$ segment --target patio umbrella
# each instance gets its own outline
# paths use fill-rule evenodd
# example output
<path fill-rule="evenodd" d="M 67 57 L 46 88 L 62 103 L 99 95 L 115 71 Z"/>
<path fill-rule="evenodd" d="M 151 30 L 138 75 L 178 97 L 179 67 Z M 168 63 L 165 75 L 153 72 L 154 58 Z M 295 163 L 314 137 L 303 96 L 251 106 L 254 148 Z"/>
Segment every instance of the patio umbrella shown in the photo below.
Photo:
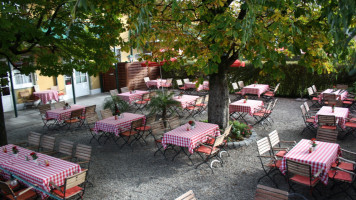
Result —
<path fill-rule="evenodd" d="M 231 67 L 245 67 L 245 62 L 238 60 L 237 60 L 231 65 L 229 66 Z"/>

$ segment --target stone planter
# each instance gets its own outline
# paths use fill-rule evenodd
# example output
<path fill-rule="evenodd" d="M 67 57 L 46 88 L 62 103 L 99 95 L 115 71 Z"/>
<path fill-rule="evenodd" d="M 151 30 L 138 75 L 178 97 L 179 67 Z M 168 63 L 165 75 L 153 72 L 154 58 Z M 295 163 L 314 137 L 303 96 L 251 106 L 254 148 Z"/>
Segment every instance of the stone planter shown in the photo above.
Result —
<path fill-rule="evenodd" d="M 257 140 L 258 139 L 257 132 L 256 134 L 255 130 L 251 130 L 252 133 L 250 137 L 248 138 L 243 139 L 245 140 L 240 141 L 228 142 L 227 145 L 229 148 L 237 148 L 250 145 L 251 144 Z"/>

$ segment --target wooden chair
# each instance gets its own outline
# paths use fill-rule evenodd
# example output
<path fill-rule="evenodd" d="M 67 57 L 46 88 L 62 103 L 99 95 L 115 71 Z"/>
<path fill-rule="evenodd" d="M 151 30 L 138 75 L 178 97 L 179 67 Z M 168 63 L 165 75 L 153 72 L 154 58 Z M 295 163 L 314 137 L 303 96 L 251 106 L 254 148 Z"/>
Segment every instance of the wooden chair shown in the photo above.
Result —
<path fill-rule="evenodd" d="M 149 77 L 148 77 L 144 77 L 144 81 L 145 83 L 151 80 L 150 79 Z"/>
<path fill-rule="evenodd" d="M 341 153 L 337 160 L 332 164 L 332 167 L 335 168 L 337 167 L 346 170 L 356 172 L 356 152 L 354 152 L 344 149 L 340 149 Z"/>
<path fill-rule="evenodd" d="M 289 198 L 289 193 L 286 191 L 281 190 L 258 184 L 257 187 L 254 200 L 288 200 Z"/>
<path fill-rule="evenodd" d="M 318 91 L 315 85 L 312 85 L 311 87 L 313 91 L 316 95 L 318 95 L 323 91 Z"/>
<path fill-rule="evenodd" d="M 336 100 L 336 95 L 334 94 L 326 93 L 322 93 L 323 97 L 323 104 L 328 105 L 330 105 L 329 101 L 331 100 L 334 101 Z"/>
<path fill-rule="evenodd" d="M 28 135 L 27 142 L 24 142 L 16 144 L 16 145 L 24 147 L 31 150 L 38 151 L 40 146 L 41 138 L 42 134 L 35 132 L 31 131 Z"/>
<path fill-rule="evenodd" d="M 183 83 L 181 79 L 178 79 L 176 80 L 177 86 L 180 92 L 185 92 L 185 88 Z"/>
<path fill-rule="evenodd" d="M 147 93 L 142 95 L 142 99 L 138 101 L 135 101 L 134 104 L 136 107 L 135 114 L 139 109 L 143 115 L 143 109 L 148 105 L 149 101 L 146 100 L 149 100 L 149 93 Z"/>
<path fill-rule="evenodd" d="M 80 165 L 83 170 L 83 167 L 89 172 L 91 161 L 91 159 L 92 147 L 87 145 L 81 144 L 77 144 L 76 146 L 76 150 L 74 155 L 74 159 L 76 163 Z"/>
<path fill-rule="evenodd" d="M 195 102 L 187 106 L 186 106 L 184 110 L 188 112 L 188 116 L 186 118 L 192 117 L 195 118 L 195 116 L 201 113 L 202 106 L 198 106 L 198 105 L 202 105 L 203 98 L 201 97 L 200 97 L 196 99 Z"/>
<path fill-rule="evenodd" d="M 162 138 L 165 131 L 165 129 L 164 124 L 162 120 L 159 120 L 152 123 L 151 124 L 151 129 L 152 135 L 154 139 L 155 144 L 157 148 L 157 149 L 154 154 L 154 156 L 159 152 L 161 152 L 164 157 L 166 158 L 165 153 L 166 152 L 161 150 L 163 149 L 162 142 Z"/>
<path fill-rule="evenodd" d="M 96 105 L 92 105 L 90 106 L 86 106 L 85 109 L 85 115 L 90 114 L 96 114 Z"/>
<path fill-rule="evenodd" d="M 63 96 L 65 95 L 64 90 L 60 90 L 59 91 L 58 86 L 51 86 L 51 88 L 50 89 L 58 92 L 58 96 L 60 100 L 63 100 Z"/>
<path fill-rule="evenodd" d="M 43 122 L 44 123 L 43 128 L 47 127 L 49 129 L 50 127 L 56 123 L 56 119 L 52 118 L 49 118 L 47 115 L 47 111 L 51 110 L 51 108 L 50 104 L 46 104 L 42 105 L 39 105 L 38 107 L 40 114 L 41 118 Z"/>
<path fill-rule="evenodd" d="M 233 101 L 236 101 L 242 98 L 242 93 L 239 87 L 238 88 L 238 84 L 235 82 L 233 83 L 232 84 L 232 88 L 233 86 L 234 93 L 236 96 L 235 100 Z"/>
<path fill-rule="evenodd" d="M 81 109 L 77 109 L 79 110 L 75 110 L 71 111 L 71 115 L 69 119 L 64 120 L 65 124 L 68 125 L 68 130 L 70 129 L 72 125 L 77 124 L 79 125 L 77 127 L 81 126 L 83 124 L 83 120 L 82 117 L 83 119 L 82 113 L 83 115 L 83 110 Z"/>
<path fill-rule="evenodd" d="M 187 78 L 185 79 L 183 79 L 184 84 L 185 83 L 189 83 L 191 81 Z"/>
<path fill-rule="evenodd" d="M 312 110 L 309 106 L 307 101 L 303 103 L 304 106 L 308 116 L 311 118 L 315 118 L 316 112 L 317 114 L 318 110 L 320 110 L 320 108 L 312 108 Z"/>
<path fill-rule="evenodd" d="M 105 119 L 113 116 L 112 111 L 110 109 L 106 109 L 104 110 L 100 110 L 100 112 L 103 120 L 104 119 Z"/>
<path fill-rule="evenodd" d="M 89 145 L 93 139 L 97 141 L 98 143 L 99 144 L 100 144 L 99 139 L 99 138 L 98 134 L 94 132 L 94 127 L 96 122 L 99 121 L 99 117 L 98 117 L 97 113 L 93 113 L 86 115 L 86 125 L 89 131 L 92 136 L 92 137 L 89 142 Z"/>
<path fill-rule="evenodd" d="M 34 88 L 34 92 L 40 92 L 40 90 L 39 85 L 35 85 L 33 86 Z"/>
<path fill-rule="evenodd" d="M 196 198 L 193 191 L 191 190 L 189 190 L 189 191 L 175 199 L 176 200 L 196 200 Z"/>
<path fill-rule="evenodd" d="M 338 133 L 335 129 L 328 129 L 318 128 L 316 138 L 317 141 L 333 143 L 336 143 L 337 139 Z"/>
<path fill-rule="evenodd" d="M 290 149 L 287 147 L 281 147 L 281 143 L 290 144 L 292 144 L 294 146 L 296 143 L 296 141 L 281 141 L 279 138 L 279 136 L 277 130 L 275 130 L 268 134 L 268 138 L 272 149 L 273 154 L 278 157 L 284 157 L 284 156 L 287 152 Z M 277 153 L 274 152 L 277 151 Z"/>
<path fill-rule="evenodd" d="M 272 90 L 274 91 L 268 91 L 263 94 L 264 97 L 269 98 L 273 98 L 276 94 L 279 88 L 280 84 L 279 82 L 274 89 Z"/>
<path fill-rule="evenodd" d="M 307 88 L 307 89 L 309 97 L 310 101 L 311 99 L 312 105 L 309 107 L 313 108 L 317 108 L 321 107 L 321 104 L 319 102 L 319 96 L 315 94 L 312 88 L 313 87 L 311 87 Z"/>
<path fill-rule="evenodd" d="M 335 105 L 333 106 L 337 107 L 343 107 L 344 105 L 342 100 L 338 100 L 334 99 L 336 100 L 329 99 L 328 101 L 328 105 L 331 106 Z"/>
<path fill-rule="evenodd" d="M 313 190 L 317 184 L 320 180 L 319 178 L 318 178 L 323 169 L 320 169 L 316 174 L 312 174 L 311 166 L 307 164 L 300 163 L 292 160 L 286 159 L 286 171 L 289 188 L 295 191 L 293 187 L 292 188 L 293 183 L 295 184 L 299 184 L 303 185 L 308 186 L 310 190 L 310 194 L 313 195 Z"/>
<path fill-rule="evenodd" d="M 135 130 L 140 132 L 141 136 L 141 137 L 145 142 L 146 144 L 146 141 L 144 139 L 149 135 L 153 136 L 152 134 L 152 130 L 151 125 L 156 119 L 156 115 L 154 114 L 155 115 L 146 116 L 146 120 L 144 126 L 142 126 L 135 128 Z M 147 131 L 147 135 L 144 137 L 143 137 L 146 131 Z"/>
<path fill-rule="evenodd" d="M 162 87 L 167 88 L 167 89 L 171 87 L 172 85 L 173 78 L 168 78 L 164 84 L 163 83 Z"/>
<path fill-rule="evenodd" d="M 310 118 L 305 109 L 304 105 L 301 105 L 300 108 L 302 113 L 302 117 L 306 127 L 304 128 L 300 134 L 304 133 L 306 130 L 312 132 L 310 133 L 314 133 L 316 130 L 316 129 L 314 125 L 314 120 L 315 122 L 314 118 Z"/>
<path fill-rule="evenodd" d="M 128 87 L 122 87 L 121 89 L 120 87 L 121 93 L 129 92 L 130 91 Z"/>
<path fill-rule="evenodd" d="M 59 154 L 59 158 L 65 160 L 71 160 L 73 156 L 72 155 L 73 151 L 74 143 L 67 140 L 61 140 L 61 142 L 59 144 L 58 151 L 57 153 Z M 64 155 L 64 157 L 61 156 Z"/>
<path fill-rule="evenodd" d="M 5 182 L 0 181 L 0 190 L 5 194 L 4 198 L 6 199 L 10 199 L 26 200 L 35 199 L 37 198 L 37 194 L 36 193 L 33 189 L 33 187 L 28 187 L 15 192 L 13 190 L 9 185 Z"/>
<path fill-rule="evenodd" d="M 198 143 L 201 145 L 194 149 L 194 152 L 197 152 L 199 156 L 203 159 L 203 162 L 202 162 L 195 167 L 197 169 L 200 165 L 205 164 L 207 164 L 213 172 L 213 165 L 215 162 L 219 162 L 223 167 L 223 162 L 221 158 L 220 159 L 219 154 L 221 150 L 221 146 L 223 145 L 224 139 L 225 138 L 224 135 L 222 135 L 215 137 L 214 145 L 210 146 L 202 143 Z M 216 158 L 210 164 L 209 166 L 208 162 L 214 158 Z"/>
<path fill-rule="evenodd" d="M 258 156 L 257 156 L 260 160 L 261 165 L 263 170 L 265 173 L 265 175 L 264 175 L 258 179 L 258 183 L 259 182 L 265 177 L 268 177 L 274 184 L 277 188 L 278 187 L 277 183 L 274 180 L 272 175 L 275 171 L 279 171 L 280 165 L 281 167 L 282 162 L 281 160 L 277 160 L 276 156 L 271 155 L 272 149 L 270 145 L 269 141 L 267 137 L 264 137 L 256 142 L 257 144 Z"/>
<path fill-rule="evenodd" d="M 55 109 L 59 109 L 64 107 L 65 106 L 65 102 L 63 101 L 59 102 L 57 102 L 53 104 Z"/>
<path fill-rule="evenodd" d="M 120 133 L 120 136 L 122 136 L 116 139 L 115 144 L 117 140 L 121 138 L 124 140 L 124 144 L 119 148 L 121 148 L 127 144 L 131 147 L 132 143 L 137 140 L 139 139 L 137 134 L 140 132 L 136 131 L 135 132 L 135 128 L 142 126 L 143 122 L 143 119 L 141 118 L 137 120 L 131 122 L 131 126 L 130 130 Z M 130 138 L 134 137 L 132 138 L 134 138 L 130 143 Z M 128 139 L 125 139 L 126 138 Z"/>
<path fill-rule="evenodd" d="M 19 92 L 19 97 L 22 101 L 24 103 L 24 107 L 25 109 L 29 106 L 34 106 L 35 99 L 33 97 L 28 90 L 23 91 Z"/>
<path fill-rule="evenodd" d="M 110 95 L 113 96 L 117 96 L 119 94 L 117 89 L 113 89 L 115 90 L 110 90 Z"/>
<path fill-rule="evenodd" d="M 87 171 L 85 170 L 71 176 L 65 178 L 65 181 L 64 186 L 58 187 L 54 182 L 50 181 L 50 185 L 54 186 L 56 188 L 52 190 L 52 194 L 53 194 L 63 199 L 67 199 L 77 195 L 80 195 L 81 200 L 85 190 L 85 184 L 84 187 L 80 187 L 79 185 L 83 184 L 86 180 Z"/>
<path fill-rule="evenodd" d="M 354 199 L 348 191 L 351 188 L 355 190 L 354 184 L 356 175 L 355 172 L 349 171 L 338 167 L 334 167 L 336 168 L 333 168 L 328 171 L 328 175 L 329 179 L 333 182 L 333 187 L 336 186 L 340 187 L 339 192 L 333 194 L 328 198 L 332 198 L 332 196 L 336 196 L 340 198 L 340 193 L 345 193 L 350 199 Z M 343 199 L 346 199 L 346 197 L 343 197 Z"/>
<path fill-rule="evenodd" d="M 337 89 L 346 90 L 348 89 L 348 85 L 341 84 L 337 84 L 336 87 Z"/>
<path fill-rule="evenodd" d="M 336 117 L 332 115 L 318 115 L 318 127 L 324 129 L 329 129 L 336 130 L 337 128 L 337 126 Z"/>
<path fill-rule="evenodd" d="M 56 141 L 55 137 L 44 135 L 43 135 L 41 139 L 41 143 L 39 149 L 40 152 L 44 154 L 51 154 L 55 153 L 55 139 Z"/>
<path fill-rule="evenodd" d="M 170 130 L 172 130 L 180 126 L 181 124 L 179 116 L 174 116 L 172 117 L 171 117 L 167 119 L 168 125 Z"/>
<path fill-rule="evenodd" d="M 224 140 L 222 144 L 219 148 L 223 149 L 220 152 L 220 153 L 219 157 L 222 158 L 222 153 L 224 153 L 224 152 L 228 154 L 228 156 L 230 156 L 229 152 L 226 149 L 227 139 L 230 134 L 232 126 L 233 125 L 230 125 L 226 127 L 223 134 L 224 136 Z M 209 145 L 213 145 L 215 141 L 216 137 L 217 136 L 213 136 L 209 135 L 207 136 L 211 138 L 207 140 L 207 142 L 203 143 Z"/>

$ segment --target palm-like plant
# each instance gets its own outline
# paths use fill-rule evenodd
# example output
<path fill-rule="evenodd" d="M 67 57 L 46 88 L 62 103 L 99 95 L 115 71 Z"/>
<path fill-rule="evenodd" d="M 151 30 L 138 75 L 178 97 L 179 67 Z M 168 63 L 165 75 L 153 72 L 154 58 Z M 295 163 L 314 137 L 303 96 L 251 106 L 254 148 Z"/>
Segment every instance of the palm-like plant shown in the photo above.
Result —
<path fill-rule="evenodd" d="M 115 110 L 118 109 L 121 113 L 127 111 L 129 108 L 129 104 L 125 101 L 121 99 L 117 96 L 111 96 L 111 99 L 110 97 L 105 99 L 104 106 L 103 104 L 104 109 L 110 109 L 114 115 L 117 111 Z"/>
<path fill-rule="evenodd" d="M 165 121 L 167 117 L 167 113 L 170 107 L 179 105 L 180 103 L 180 102 L 173 100 L 172 96 L 173 98 L 174 93 L 170 93 L 166 92 L 158 91 L 156 96 L 152 98 L 151 98 L 148 108 L 150 110 L 150 114 L 154 114 L 161 113 L 162 117 L 162 121 L 163 119 Z"/>

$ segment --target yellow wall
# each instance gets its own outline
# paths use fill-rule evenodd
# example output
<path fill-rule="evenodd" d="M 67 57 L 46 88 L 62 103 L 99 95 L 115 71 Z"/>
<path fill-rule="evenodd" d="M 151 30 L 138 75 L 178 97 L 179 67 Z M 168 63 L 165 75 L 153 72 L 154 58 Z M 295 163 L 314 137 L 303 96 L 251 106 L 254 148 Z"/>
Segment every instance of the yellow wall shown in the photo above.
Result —
<path fill-rule="evenodd" d="M 97 76 L 93 77 L 95 76 L 90 76 L 90 80 L 91 86 L 90 85 L 91 90 L 100 88 L 100 79 L 98 74 Z"/>
<path fill-rule="evenodd" d="M 35 84 L 39 85 L 40 91 L 44 90 L 48 90 L 53 86 L 55 85 L 55 77 L 40 76 L 40 71 L 36 71 L 37 79 L 37 83 Z"/>

